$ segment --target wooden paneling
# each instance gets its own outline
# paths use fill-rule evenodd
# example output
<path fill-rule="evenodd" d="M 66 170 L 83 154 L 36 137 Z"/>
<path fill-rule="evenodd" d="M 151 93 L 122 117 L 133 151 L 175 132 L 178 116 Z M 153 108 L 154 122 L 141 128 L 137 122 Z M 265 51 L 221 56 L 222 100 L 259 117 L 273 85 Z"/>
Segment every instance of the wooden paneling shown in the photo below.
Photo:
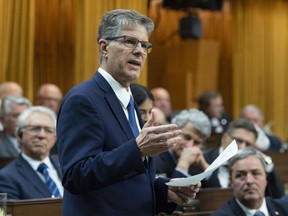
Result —
<path fill-rule="evenodd" d="M 173 109 L 182 109 L 197 105 L 193 100 L 199 95 L 201 90 L 206 89 L 218 90 L 222 95 L 224 99 L 224 105 L 229 112 L 233 105 L 232 99 L 231 82 L 232 77 L 231 68 L 232 63 L 231 52 L 231 20 L 230 1 L 226 0 L 222 12 L 214 12 L 199 10 L 197 12 L 202 24 L 202 37 L 198 40 L 188 39 L 190 40 L 182 40 L 178 34 L 179 28 L 179 22 L 181 18 L 187 16 L 187 12 L 171 10 L 161 7 L 161 1 L 156 0 L 152 0 L 149 12 L 150 17 L 155 21 L 156 25 L 155 31 L 152 34 L 151 40 L 155 47 L 149 56 L 148 75 L 148 84 L 150 88 L 161 86 L 167 88 L 171 91 L 172 97 L 172 103 Z M 171 74 L 172 67 L 175 74 L 191 73 L 192 79 L 189 87 L 192 91 L 192 103 L 189 97 L 190 102 L 188 106 L 182 102 L 187 100 L 182 98 L 180 103 L 178 97 L 185 97 L 187 90 L 179 91 L 184 88 L 178 83 L 173 84 L 176 79 L 171 79 L 168 84 L 168 78 L 164 78 L 168 73 Z"/>
<path fill-rule="evenodd" d="M 167 48 L 174 51 L 167 53 L 167 60 L 165 63 L 165 70 L 162 74 L 162 83 L 168 90 L 171 93 L 173 108 L 177 110 L 181 109 L 197 107 L 196 99 L 202 91 L 209 89 L 217 89 L 218 70 L 220 46 L 219 42 L 215 41 L 207 40 L 194 41 L 192 40 L 180 41 L 178 45 L 170 45 L 172 46 Z"/>

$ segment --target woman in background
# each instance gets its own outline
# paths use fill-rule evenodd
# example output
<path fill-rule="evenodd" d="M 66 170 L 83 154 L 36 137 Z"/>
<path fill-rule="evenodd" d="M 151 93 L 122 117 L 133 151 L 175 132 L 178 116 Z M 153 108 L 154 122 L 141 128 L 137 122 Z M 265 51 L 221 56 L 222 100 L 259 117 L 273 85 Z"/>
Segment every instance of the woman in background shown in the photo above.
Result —
<path fill-rule="evenodd" d="M 150 115 L 153 108 L 153 104 L 154 98 L 152 94 L 149 89 L 141 85 L 136 83 L 132 83 L 130 86 L 131 91 L 134 99 L 141 113 L 142 119 L 144 124 L 146 123 Z"/>

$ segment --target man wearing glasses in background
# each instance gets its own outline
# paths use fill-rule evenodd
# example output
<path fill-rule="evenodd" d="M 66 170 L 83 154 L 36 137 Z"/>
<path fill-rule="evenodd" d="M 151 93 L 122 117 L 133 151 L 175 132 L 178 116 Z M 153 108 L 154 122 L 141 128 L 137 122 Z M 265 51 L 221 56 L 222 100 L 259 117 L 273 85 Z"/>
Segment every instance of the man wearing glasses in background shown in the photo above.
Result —
<path fill-rule="evenodd" d="M 58 117 L 57 132 L 57 141 L 60 163 L 63 174 L 63 185 L 65 189 L 63 201 L 63 216 L 87 216 L 98 215 L 105 216 L 124 215 L 153 216 L 159 212 L 172 212 L 175 208 L 177 203 L 186 203 L 194 197 L 199 189 L 200 183 L 193 186 L 177 188 L 169 187 L 165 184 L 169 179 L 159 178 L 155 179 L 155 168 L 153 156 L 165 151 L 177 144 L 180 140 L 181 131 L 176 129 L 176 125 L 171 124 L 158 126 L 154 126 L 155 116 L 152 110 L 152 115 L 143 127 L 141 115 L 134 102 L 129 85 L 138 78 L 143 67 L 148 54 L 152 49 L 153 45 L 147 41 L 154 28 L 153 20 L 132 10 L 123 10 L 119 9 L 108 12 L 103 16 L 98 30 L 98 43 L 100 59 L 100 67 L 91 79 L 72 88 L 66 95 L 62 103 Z"/>
<path fill-rule="evenodd" d="M 257 135 L 257 131 L 254 126 L 250 121 L 244 119 L 240 119 L 234 121 L 230 123 L 227 130 L 223 135 L 221 139 L 221 146 L 207 150 L 204 154 L 205 159 L 208 163 L 212 163 L 227 146 L 234 140 L 236 141 L 239 149 L 242 149 L 247 147 L 251 147 L 255 148 L 256 144 Z M 261 153 L 266 158 L 267 168 L 267 182 L 268 182 L 265 193 L 266 193 L 266 196 L 270 196 L 274 198 L 281 198 L 284 194 L 284 185 L 281 179 L 274 166 L 271 158 Z M 207 178 L 202 182 L 202 187 L 220 187 L 225 188 L 230 187 L 228 167 L 224 165 L 222 165 Z"/>
<path fill-rule="evenodd" d="M 50 157 L 49 154 L 51 149 L 55 143 L 56 137 L 56 114 L 51 110 L 45 107 L 37 106 L 29 108 L 22 112 L 17 121 L 16 135 L 22 151 L 18 157 L 4 168 L 0 170 L 0 192 L 8 193 L 7 194 L 8 199 L 28 199 L 62 197 L 63 195 L 63 188 L 61 182 L 61 178 L 62 176 L 60 170 L 59 163 L 56 157 Z"/>

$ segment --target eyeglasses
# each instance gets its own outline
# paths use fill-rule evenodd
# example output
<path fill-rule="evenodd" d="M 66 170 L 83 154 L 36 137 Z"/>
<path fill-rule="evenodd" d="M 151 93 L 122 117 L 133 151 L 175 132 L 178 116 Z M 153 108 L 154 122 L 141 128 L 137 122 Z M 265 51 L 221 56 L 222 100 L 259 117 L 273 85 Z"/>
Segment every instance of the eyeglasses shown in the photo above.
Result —
<path fill-rule="evenodd" d="M 146 53 L 150 53 L 152 51 L 153 45 L 147 41 L 140 41 L 136 38 L 130 36 L 122 35 L 124 36 L 108 37 L 107 36 L 106 40 L 115 40 L 123 38 L 123 40 L 121 42 L 127 47 L 133 49 L 135 49 L 138 45 L 140 42 L 143 51 Z"/>
<path fill-rule="evenodd" d="M 237 145 L 243 144 L 243 143 L 248 147 L 249 146 L 253 146 L 251 145 L 253 144 L 248 141 L 244 140 L 240 138 L 234 137 L 230 135 L 229 136 L 236 141 Z"/>
<path fill-rule="evenodd" d="M 27 130 L 32 133 L 36 133 L 34 134 L 41 132 L 42 128 L 44 130 L 46 134 L 53 135 L 56 133 L 56 129 L 54 128 L 48 127 L 48 126 L 32 125 L 27 125 L 23 127 L 21 127 Z"/>

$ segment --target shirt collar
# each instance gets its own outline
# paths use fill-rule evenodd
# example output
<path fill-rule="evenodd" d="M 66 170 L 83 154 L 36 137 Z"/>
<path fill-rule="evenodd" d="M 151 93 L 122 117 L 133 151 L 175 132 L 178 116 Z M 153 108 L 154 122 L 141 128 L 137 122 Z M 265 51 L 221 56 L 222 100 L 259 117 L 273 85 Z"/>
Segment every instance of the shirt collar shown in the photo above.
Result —
<path fill-rule="evenodd" d="M 246 207 L 237 199 L 236 200 L 236 201 L 245 213 L 246 216 L 252 216 L 257 212 L 255 211 L 259 210 L 265 214 L 263 215 L 269 216 L 269 215 L 267 207 L 265 198 L 264 197 L 261 207 L 258 209 L 250 209 Z"/>
<path fill-rule="evenodd" d="M 112 88 L 120 102 L 123 107 L 126 108 L 128 105 L 130 100 L 131 92 L 130 88 L 129 86 L 128 91 L 117 81 L 111 76 L 108 72 L 101 68 L 99 68 L 98 71 L 104 78 L 109 84 Z"/>
<path fill-rule="evenodd" d="M 53 166 L 51 162 L 49 157 L 47 157 L 43 160 L 41 161 L 36 160 L 28 156 L 22 152 L 21 154 L 23 158 L 27 161 L 34 170 L 37 171 L 38 168 L 41 163 L 45 163 L 46 164 L 48 168 L 53 168 Z"/>

